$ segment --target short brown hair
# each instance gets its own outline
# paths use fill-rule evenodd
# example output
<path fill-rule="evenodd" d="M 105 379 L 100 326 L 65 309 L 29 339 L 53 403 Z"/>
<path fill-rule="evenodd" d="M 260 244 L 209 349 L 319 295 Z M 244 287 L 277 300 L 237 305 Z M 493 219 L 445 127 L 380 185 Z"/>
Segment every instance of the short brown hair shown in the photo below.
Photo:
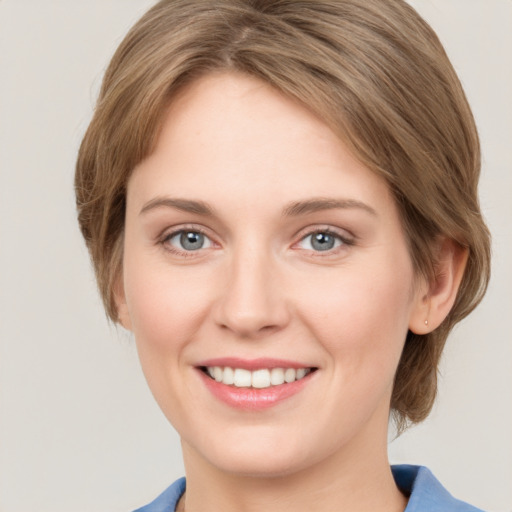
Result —
<path fill-rule="evenodd" d="M 467 248 L 469 257 L 454 307 L 440 327 L 425 336 L 409 332 L 395 379 L 391 407 L 399 427 L 425 419 L 432 407 L 437 390 L 437 367 L 449 330 L 479 303 L 487 287 L 490 271 L 490 236 L 480 213 L 477 190 L 480 168 L 479 142 L 474 120 L 461 85 L 434 31 L 404 0 L 162 0 L 149 10 L 126 36 L 116 52 L 106 72 L 94 116 L 85 135 L 78 156 L 75 181 L 79 223 L 91 255 L 105 309 L 112 320 L 118 320 L 112 286 L 121 271 L 126 187 L 132 169 L 152 151 L 164 113 L 177 90 L 197 78 L 215 70 L 238 71 L 260 78 L 317 113 L 349 146 L 357 158 L 388 182 L 398 205 L 416 273 L 433 280 L 436 272 L 435 241 L 444 236 Z"/>

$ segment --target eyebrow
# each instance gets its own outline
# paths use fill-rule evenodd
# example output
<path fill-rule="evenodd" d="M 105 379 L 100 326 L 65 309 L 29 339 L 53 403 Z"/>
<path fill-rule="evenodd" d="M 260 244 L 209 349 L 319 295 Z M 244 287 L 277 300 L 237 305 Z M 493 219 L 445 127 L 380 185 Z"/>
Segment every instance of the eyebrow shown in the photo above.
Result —
<path fill-rule="evenodd" d="M 378 215 L 375 209 L 365 203 L 358 200 L 350 199 L 324 198 L 312 198 L 312 199 L 290 203 L 283 211 L 283 216 L 297 216 L 320 211 L 335 209 L 359 209 L 365 211 L 373 216 L 378 216 Z"/>
<path fill-rule="evenodd" d="M 293 202 L 287 205 L 283 210 L 282 215 L 286 217 L 292 217 L 326 210 L 339 209 L 359 209 L 365 211 L 374 216 L 377 216 L 377 211 L 365 203 L 357 200 L 351 199 L 323 198 L 314 198 L 306 200 Z M 146 203 L 141 209 L 140 214 L 159 208 L 165 207 L 172 208 L 189 213 L 205 216 L 214 216 L 214 209 L 207 203 L 202 201 L 187 199 L 163 197 L 157 197 Z"/>
<path fill-rule="evenodd" d="M 172 208 L 186 212 L 206 216 L 214 216 L 214 209 L 206 203 L 201 201 L 177 198 L 161 197 L 157 197 L 146 203 L 141 209 L 140 214 L 159 208 L 164 207 Z"/>

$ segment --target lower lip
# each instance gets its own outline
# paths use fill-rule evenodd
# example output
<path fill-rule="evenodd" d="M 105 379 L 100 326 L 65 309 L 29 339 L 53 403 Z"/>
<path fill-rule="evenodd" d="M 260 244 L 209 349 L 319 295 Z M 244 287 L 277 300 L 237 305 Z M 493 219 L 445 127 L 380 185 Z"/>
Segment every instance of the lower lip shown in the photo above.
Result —
<path fill-rule="evenodd" d="M 308 384 L 315 372 L 310 373 L 301 379 L 293 382 L 261 389 L 244 387 L 239 388 L 234 386 L 226 385 L 215 380 L 208 376 L 203 371 L 198 370 L 202 379 L 206 386 L 213 395 L 220 400 L 231 407 L 239 409 L 256 411 L 269 408 L 297 394 Z"/>

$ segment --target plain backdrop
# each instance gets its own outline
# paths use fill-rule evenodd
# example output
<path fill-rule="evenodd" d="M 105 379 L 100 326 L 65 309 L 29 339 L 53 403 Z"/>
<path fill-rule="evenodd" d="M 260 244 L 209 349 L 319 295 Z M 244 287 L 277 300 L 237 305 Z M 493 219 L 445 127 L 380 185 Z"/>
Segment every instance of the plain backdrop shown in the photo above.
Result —
<path fill-rule="evenodd" d="M 153 2 L 149 0 L 0 0 L 0 512 L 126 512 L 149 501 L 183 473 L 178 437 L 163 417 L 146 387 L 130 336 L 107 323 L 96 289 L 88 257 L 77 228 L 72 184 L 77 147 L 89 120 L 106 64 L 126 31 Z M 426 464 L 454 495 L 492 512 L 512 512 L 512 171 L 512 0 L 419 0 L 412 2 L 438 32 L 464 84 L 480 130 L 483 150 L 482 209 L 493 233 L 494 267 L 490 290 L 480 308 L 452 332 L 442 364 L 439 399 L 429 420 L 389 444 L 391 461 Z"/>

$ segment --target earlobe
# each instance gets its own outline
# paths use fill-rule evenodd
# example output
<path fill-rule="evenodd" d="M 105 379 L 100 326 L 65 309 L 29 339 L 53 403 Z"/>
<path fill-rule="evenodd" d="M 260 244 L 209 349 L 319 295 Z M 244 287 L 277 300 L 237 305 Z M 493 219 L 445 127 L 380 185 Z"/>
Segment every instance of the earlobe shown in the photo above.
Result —
<path fill-rule="evenodd" d="M 116 278 L 113 289 L 113 294 L 116 307 L 117 315 L 117 322 L 126 329 L 131 331 L 132 327 L 131 325 L 131 321 L 125 295 L 122 273 Z"/>
<path fill-rule="evenodd" d="M 468 250 L 450 239 L 443 239 L 439 245 L 435 278 L 429 283 L 425 282 L 418 291 L 415 307 L 411 315 L 409 329 L 416 334 L 426 334 L 437 328 L 445 319 L 453 307 L 466 265 L 468 257 Z"/>

